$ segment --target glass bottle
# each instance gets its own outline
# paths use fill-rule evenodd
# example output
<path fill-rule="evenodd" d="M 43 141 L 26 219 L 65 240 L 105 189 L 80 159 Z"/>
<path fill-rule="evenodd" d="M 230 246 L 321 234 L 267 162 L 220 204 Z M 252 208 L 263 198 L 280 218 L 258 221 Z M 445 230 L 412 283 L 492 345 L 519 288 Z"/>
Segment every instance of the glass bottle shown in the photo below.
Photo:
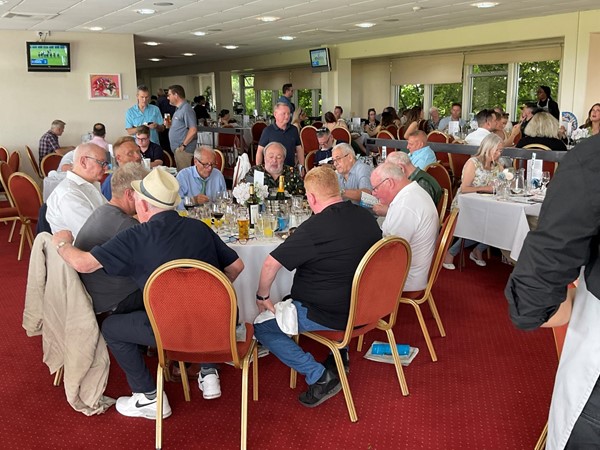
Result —
<path fill-rule="evenodd" d="M 276 197 L 277 200 L 281 201 L 285 200 L 284 180 L 284 175 L 280 175 L 279 179 L 279 183 L 277 192 Z"/>
<path fill-rule="evenodd" d="M 255 188 L 253 184 L 250 184 L 249 189 L 249 193 L 250 195 L 247 203 L 249 211 L 250 227 L 253 228 L 258 218 L 259 212 L 259 202 L 255 192 Z"/>

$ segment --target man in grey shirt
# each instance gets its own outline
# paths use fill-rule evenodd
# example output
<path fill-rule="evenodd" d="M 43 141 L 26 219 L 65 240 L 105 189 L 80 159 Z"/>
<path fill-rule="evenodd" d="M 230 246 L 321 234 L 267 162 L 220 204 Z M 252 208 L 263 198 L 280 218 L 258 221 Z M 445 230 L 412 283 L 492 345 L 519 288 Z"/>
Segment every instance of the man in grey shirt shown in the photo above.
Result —
<path fill-rule="evenodd" d="M 342 143 L 333 147 L 332 154 L 332 161 L 337 174 L 341 193 L 343 200 L 350 200 L 356 204 L 360 203 L 362 192 L 371 193 L 372 188 L 370 178 L 372 167 L 356 159 L 356 155 L 350 144 Z"/>
<path fill-rule="evenodd" d="M 178 171 L 191 165 L 192 157 L 196 148 L 197 140 L 197 122 L 196 115 L 190 104 L 186 101 L 184 88 L 179 85 L 173 85 L 169 87 L 167 96 L 171 105 L 177 108 L 173 115 L 169 129 L 169 138 L 170 146 L 175 156 Z"/>
<path fill-rule="evenodd" d="M 103 244 L 121 231 L 140 223 L 133 217 L 135 210 L 132 181 L 140 180 L 149 173 L 141 164 L 132 162 L 119 167 L 114 173 L 111 180 L 112 196 L 110 202 L 97 208 L 90 216 L 81 229 L 75 242 L 75 246 L 84 251 L 90 251 L 94 246 Z M 102 269 L 89 273 L 81 273 L 80 277 L 92 299 L 95 314 L 108 313 L 121 313 L 144 309 L 142 294 L 132 277 L 110 276 Z"/>

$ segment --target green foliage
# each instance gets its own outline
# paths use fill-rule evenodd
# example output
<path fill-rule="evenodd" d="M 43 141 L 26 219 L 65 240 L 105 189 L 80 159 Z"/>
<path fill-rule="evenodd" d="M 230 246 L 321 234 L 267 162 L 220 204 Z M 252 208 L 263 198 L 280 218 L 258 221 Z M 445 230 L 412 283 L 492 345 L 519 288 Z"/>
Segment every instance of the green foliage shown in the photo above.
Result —
<path fill-rule="evenodd" d="M 313 116 L 312 97 L 312 89 L 296 89 L 298 100 L 298 106 L 304 109 L 306 116 Z"/>
<path fill-rule="evenodd" d="M 400 86 L 399 97 L 399 103 L 398 101 L 400 111 L 410 108 L 414 106 L 423 105 L 424 93 L 424 85 L 418 84 L 414 85 L 406 85 Z"/>
<path fill-rule="evenodd" d="M 518 105 L 533 101 L 537 103 L 537 98 L 536 94 L 537 90 L 540 85 L 550 86 L 553 98 L 557 97 L 560 69 L 560 61 L 555 60 L 546 61 L 527 63 L 520 63 L 519 68 L 519 78 Z"/>
<path fill-rule="evenodd" d="M 269 90 L 260 90 L 260 109 L 259 114 L 264 115 L 272 115 L 273 111 L 273 91 Z"/>
<path fill-rule="evenodd" d="M 454 83 L 450 84 L 442 84 L 434 85 L 433 90 L 433 105 L 439 109 L 440 117 L 444 117 L 450 115 L 451 105 L 456 102 L 461 102 L 463 89 L 462 83 Z"/>

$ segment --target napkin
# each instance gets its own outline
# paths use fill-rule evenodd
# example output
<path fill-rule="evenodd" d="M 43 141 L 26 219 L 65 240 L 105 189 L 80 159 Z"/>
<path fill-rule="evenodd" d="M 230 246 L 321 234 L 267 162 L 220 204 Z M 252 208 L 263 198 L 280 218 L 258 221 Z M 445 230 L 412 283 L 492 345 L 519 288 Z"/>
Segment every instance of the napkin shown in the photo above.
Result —
<path fill-rule="evenodd" d="M 255 324 L 264 322 L 275 318 L 280 329 L 289 336 L 298 335 L 298 328 L 297 313 L 295 305 L 293 304 L 293 300 L 290 299 L 285 301 L 279 302 L 274 305 L 275 309 L 275 314 L 268 310 L 264 311 L 257 316 L 254 321 Z"/>

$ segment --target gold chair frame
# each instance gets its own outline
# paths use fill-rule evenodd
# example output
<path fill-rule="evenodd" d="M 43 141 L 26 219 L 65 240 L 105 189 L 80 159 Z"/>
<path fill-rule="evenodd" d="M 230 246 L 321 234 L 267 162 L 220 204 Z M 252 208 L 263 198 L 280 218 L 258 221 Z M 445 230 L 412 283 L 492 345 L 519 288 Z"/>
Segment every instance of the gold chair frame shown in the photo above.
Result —
<path fill-rule="evenodd" d="M 44 177 L 40 169 L 40 165 L 38 163 L 35 159 L 35 157 L 32 151 L 29 146 L 25 146 L 28 158 L 35 174 L 41 178 L 45 178 Z"/>
<path fill-rule="evenodd" d="M 19 213 L 19 217 L 21 222 L 20 233 L 21 235 L 18 253 L 18 260 L 21 260 L 25 239 L 28 241 L 30 248 L 32 248 L 34 236 L 30 219 L 23 216 L 17 202 L 14 203 Z M 9 190 L 11 183 L 11 179 L 18 177 L 27 179 L 33 186 L 37 193 L 40 206 L 42 203 L 42 195 L 39 187 L 35 181 L 27 174 L 20 172 L 15 172 L 9 177 L 8 182 Z"/>
<path fill-rule="evenodd" d="M 225 159 L 224 155 L 222 151 L 218 149 L 214 149 L 216 156 L 217 154 L 217 159 L 219 156 L 221 161 L 220 166 L 216 167 L 222 172 L 223 172 L 225 165 Z M 217 164 L 216 160 L 215 163 L 216 164 Z"/>
<path fill-rule="evenodd" d="M 8 217 L 0 219 L 1 222 L 8 222 L 12 221 L 11 229 L 9 234 L 8 243 L 12 242 L 12 240 L 17 221 L 20 221 L 20 216 L 18 215 L 14 217 Z M 11 208 L 16 207 L 13 199 L 8 188 L 7 182 L 6 184 L 3 178 L 0 174 L 0 186 L 2 186 L 3 190 Z M 5 162 L 0 160 L 0 171 L 3 164 L 8 164 Z"/>
<path fill-rule="evenodd" d="M 449 197 L 448 190 L 444 188 L 443 189 L 443 194 L 439 201 L 438 200 L 438 205 L 436 205 L 438 211 L 439 219 L 440 226 L 444 225 L 443 224 L 446 213 L 448 202 Z"/>
<path fill-rule="evenodd" d="M 51 159 L 56 159 L 58 156 L 59 163 L 58 167 L 60 167 L 60 161 L 62 158 L 62 156 L 56 153 L 49 153 L 43 157 L 41 162 L 40 163 L 40 178 L 44 178 L 48 176 L 49 170 L 47 173 L 46 170 L 45 163 Z"/>

